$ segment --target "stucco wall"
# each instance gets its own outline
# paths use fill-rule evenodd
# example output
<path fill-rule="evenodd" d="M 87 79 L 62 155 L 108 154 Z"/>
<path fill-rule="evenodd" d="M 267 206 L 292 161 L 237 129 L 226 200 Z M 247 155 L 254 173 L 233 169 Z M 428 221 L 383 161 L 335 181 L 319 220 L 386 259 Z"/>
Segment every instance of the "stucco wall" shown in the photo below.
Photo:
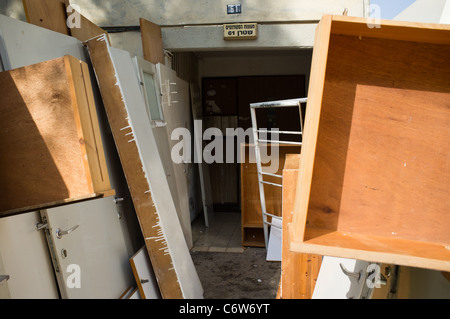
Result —
<path fill-rule="evenodd" d="M 162 26 L 177 25 L 208 24 L 220 24 L 226 22 L 249 22 L 312 21 L 318 21 L 323 13 L 336 14 L 341 14 L 346 7 L 350 16 L 366 16 L 369 0 L 276 0 L 160 0 L 70 0 L 70 3 L 80 6 L 82 14 L 100 26 L 113 26 L 138 25 L 140 16 Z M 22 0 L 1 0 L 0 5 L 0 13 L 18 19 L 24 20 L 25 16 L 23 11 Z M 243 13 L 227 15 L 226 4 L 241 4 Z"/>
<path fill-rule="evenodd" d="M 205 24 L 220 24 L 226 22 L 243 22 L 304 21 L 319 20 L 323 13 L 340 14 L 347 8 L 349 16 L 364 16 L 369 0 L 363 0 L 269 0 L 126 0 L 71 0 L 70 3 L 79 5 L 83 14 L 94 22 L 102 26 L 131 25 L 138 24 L 137 18 L 141 17 L 163 26 L 176 25 Z M 243 13 L 228 15 L 226 11 L 226 4 L 241 4 Z"/>
<path fill-rule="evenodd" d="M 234 49 L 243 50 L 252 48 L 265 49 L 280 49 L 311 48 L 313 44 L 315 27 L 323 14 L 342 14 L 346 8 L 348 16 L 367 16 L 369 0 L 251 0 L 101 0 L 70 0 L 71 4 L 78 5 L 82 14 L 101 27 L 116 26 L 138 26 L 141 17 L 151 21 L 162 26 L 164 48 L 174 51 L 225 50 Z M 224 41 L 222 24 L 235 22 L 258 22 L 259 37 L 253 41 Z M 138 43 L 140 39 L 137 34 L 129 32 L 110 36 L 115 47 L 126 49 L 138 55 L 142 55 Z M 0 5 L 0 13 L 18 19 L 25 20 L 22 0 L 1 0 Z M 242 4 L 242 14 L 227 14 L 226 4 Z"/>

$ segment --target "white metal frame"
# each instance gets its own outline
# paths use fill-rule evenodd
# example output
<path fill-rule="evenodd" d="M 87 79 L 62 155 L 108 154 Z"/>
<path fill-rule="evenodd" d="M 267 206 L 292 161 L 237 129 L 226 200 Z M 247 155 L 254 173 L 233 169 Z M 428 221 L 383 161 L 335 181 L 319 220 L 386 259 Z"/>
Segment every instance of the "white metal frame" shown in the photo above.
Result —
<path fill-rule="evenodd" d="M 282 181 L 280 184 L 264 181 L 263 175 L 276 177 L 282 179 L 282 175 L 269 173 L 262 170 L 259 142 L 280 144 L 303 145 L 299 142 L 259 139 L 259 133 L 268 133 L 287 134 L 302 135 L 303 129 L 303 116 L 300 108 L 301 104 L 307 102 L 307 98 L 300 98 L 298 99 L 292 99 L 273 101 L 269 102 L 251 103 L 250 108 L 253 135 L 255 147 L 255 155 L 258 173 L 259 189 L 263 222 L 265 245 L 266 249 L 268 246 L 269 226 L 280 227 L 268 221 L 267 216 L 274 218 L 282 219 L 282 217 L 267 212 L 265 203 L 264 184 L 278 187 L 282 187 Z M 300 131 L 273 131 L 265 129 L 258 129 L 256 115 L 256 108 L 282 108 L 284 107 L 299 107 L 300 121 Z"/>

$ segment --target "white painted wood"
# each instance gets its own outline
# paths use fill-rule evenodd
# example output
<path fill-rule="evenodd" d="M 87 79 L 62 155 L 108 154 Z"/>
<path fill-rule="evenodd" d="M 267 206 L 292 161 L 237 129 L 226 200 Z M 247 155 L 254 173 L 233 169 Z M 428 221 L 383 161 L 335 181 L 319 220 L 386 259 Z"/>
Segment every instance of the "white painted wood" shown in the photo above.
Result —
<path fill-rule="evenodd" d="M 272 218 L 272 226 L 270 230 L 266 259 L 268 261 L 281 261 L 282 251 L 282 218 Z"/>
<path fill-rule="evenodd" d="M 80 41 L 75 38 L 21 21 L 0 15 L 0 52 L 5 70 L 9 70 L 58 58 L 68 54 L 86 62 L 86 58 Z"/>
<path fill-rule="evenodd" d="M 143 299 L 161 299 L 161 296 L 153 269 L 150 260 L 146 247 L 144 246 L 133 256 L 130 259 L 130 263 L 132 267 L 136 282 L 139 289 L 140 295 Z"/>
<path fill-rule="evenodd" d="M 312 299 L 344 299 L 359 298 L 364 284 L 365 284 L 365 270 L 369 264 L 368 262 L 351 259 L 324 256 L 312 297 Z M 344 274 L 340 266 L 341 263 L 348 271 L 357 272 L 362 271 L 361 280 L 358 282 L 357 278 L 350 277 Z"/>
<path fill-rule="evenodd" d="M 173 120 L 181 119 L 178 117 L 186 114 L 182 113 L 177 117 L 173 116 L 172 112 L 165 108 L 169 103 L 168 94 L 174 96 L 177 101 L 181 95 L 177 93 L 168 93 L 166 89 L 177 85 L 174 81 L 181 80 L 173 78 L 173 73 L 170 79 L 166 75 L 165 79 L 170 81 L 171 85 L 164 84 L 164 90 L 162 87 L 161 72 L 157 72 L 157 67 L 153 64 L 139 57 L 134 57 L 133 59 L 137 68 L 137 74 L 150 122 L 162 161 L 171 192 L 177 211 L 178 217 L 180 220 L 185 238 L 189 249 L 193 247 L 191 225 L 191 214 L 189 203 L 191 197 L 189 195 L 187 177 L 187 170 L 191 172 L 189 164 L 177 164 L 172 161 L 171 156 L 171 148 L 175 143 L 171 141 L 170 136 L 171 132 L 177 123 Z M 153 75 L 158 98 L 157 101 L 161 110 L 161 115 L 164 120 L 152 120 L 149 109 L 150 108 L 145 89 L 144 73 Z M 176 105 L 177 109 L 181 107 L 187 107 L 178 101 Z"/>
<path fill-rule="evenodd" d="M 118 299 L 125 289 L 133 284 L 133 275 L 129 265 L 128 256 L 118 216 L 118 211 L 113 197 L 106 197 L 54 208 L 42 211 L 42 215 L 46 217 L 49 227 L 49 246 L 54 247 L 54 257 L 57 263 L 57 276 L 62 297 L 70 299 L 90 299 L 94 298 L 111 299 Z M 75 271 L 71 269 L 71 265 L 79 265 L 80 287 L 72 287 L 68 284 L 73 282 Z M 77 225 L 79 226 L 70 233 L 59 238 L 57 236 L 57 229 L 67 230 Z"/>
<path fill-rule="evenodd" d="M 42 220 L 37 212 L 31 212 L 29 213 L 0 218 L 0 251 L 2 256 L 4 269 L 5 274 L 9 275 L 8 284 L 12 299 L 53 299 L 58 298 L 58 288 L 54 277 L 52 264 L 47 245 L 43 231 L 37 231 L 34 226 Z"/>
<path fill-rule="evenodd" d="M 188 249 L 172 198 L 159 152 L 158 153 L 154 135 L 149 123 L 145 108 L 145 104 L 141 95 L 138 82 L 130 54 L 126 51 L 109 47 L 109 52 L 116 71 L 117 83 L 121 89 L 122 95 L 128 114 L 128 119 L 133 135 L 130 139 L 137 144 L 143 166 L 143 171 L 147 179 L 161 227 L 163 231 L 159 238 L 146 238 L 146 240 L 164 240 L 167 245 L 167 249 L 172 259 L 173 264 L 184 298 L 203 298 L 203 289 Z"/>
<path fill-rule="evenodd" d="M 212 194 L 209 170 L 209 166 L 203 162 L 203 125 L 198 125 L 203 122 L 202 112 L 201 97 L 199 89 L 195 85 L 191 83 L 190 88 L 191 104 L 192 114 L 194 121 L 194 162 L 198 162 L 199 175 L 200 181 L 202 201 L 204 218 L 206 227 L 210 227 L 213 224 L 214 216 Z"/>
<path fill-rule="evenodd" d="M 9 290 L 8 281 L 6 280 L 2 280 L 4 281 L 0 281 L 0 299 L 10 299 L 11 297 L 11 295 Z M 3 263 L 1 252 L 1 249 L 0 251 L 0 276 L 3 276 L 8 275 L 5 270 Z"/>
<path fill-rule="evenodd" d="M 171 159 L 171 153 L 170 146 L 168 142 L 169 138 L 166 127 L 166 122 L 162 121 L 155 121 L 150 119 L 148 101 L 145 94 L 143 72 L 154 75 L 154 81 L 158 99 L 157 100 L 161 108 L 161 112 L 162 114 L 160 80 L 155 65 L 139 57 L 133 57 L 134 64 L 135 64 L 141 91 L 143 95 L 147 113 L 149 115 L 150 123 L 155 139 L 159 153 L 161 157 L 164 170 L 169 186 L 179 219 L 183 221 L 183 215 L 188 214 L 187 189 L 182 189 L 185 195 L 180 199 L 178 192 L 177 182 L 173 163 Z M 191 231 L 183 229 L 184 235 L 189 248 L 191 248 L 190 242 L 192 241 Z M 184 210 L 180 208 L 184 206 Z"/>
<path fill-rule="evenodd" d="M 136 288 L 127 299 L 142 299 L 142 297 L 141 297 L 139 289 Z"/>
<path fill-rule="evenodd" d="M 176 76 L 176 72 L 163 64 L 158 63 L 156 66 L 160 81 L 161 93 L 161 102 L 166 125 L 168 139 L 168 143 L 170 150 L 180 141 L 172 140 L 171 137 L 173 130 L 177 128 L 184 128 L 188 129 L 193 137 L 189 92 L 189 84 Z M 188 247 L 192 248 L 191 217 L 196 216 L 195 206 L 189 204 L 196 202 L 193 170 L 193 166 L 191 162 L 179 163 L 172 162 L 175 175 L 182 214 L 180 220 L 183 231 L 187 239 Z M 192 137 L 185 145 L 184 150 L 191 150 L 192 144 Z"/>

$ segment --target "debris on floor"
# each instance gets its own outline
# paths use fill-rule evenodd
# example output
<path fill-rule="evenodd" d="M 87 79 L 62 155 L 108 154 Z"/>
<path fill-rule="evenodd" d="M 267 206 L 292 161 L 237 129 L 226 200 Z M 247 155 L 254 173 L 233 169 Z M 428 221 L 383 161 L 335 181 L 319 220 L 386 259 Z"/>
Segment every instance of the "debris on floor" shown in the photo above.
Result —
<path fill-rule="evenodd" d="M 217 252 L 203 252 L 199 251 L 191 252 L 191 255 L 203 286 L 205 299 L 275 299 L 277 293 L 280 280 L 281 270 L 281 262 L 266 262 L 265 257 L 267 252 L 265 248 L 248 247 L 241 253 Z"/>

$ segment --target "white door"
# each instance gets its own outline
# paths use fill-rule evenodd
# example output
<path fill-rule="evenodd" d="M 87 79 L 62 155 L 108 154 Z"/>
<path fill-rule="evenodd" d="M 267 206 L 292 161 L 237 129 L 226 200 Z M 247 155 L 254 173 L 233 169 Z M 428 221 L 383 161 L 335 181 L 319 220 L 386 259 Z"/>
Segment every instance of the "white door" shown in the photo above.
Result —
<path fill-rule="evenodd" d="M 8 286 L 10 295 L 12 299 L 55 299 L 59 298 L 57 283 L 56 283 L 47 243 L 44 234 L 40 231 L 36 230 L 36 224 L 41 222 L 41 218 L 39 212 L 30 212 L 12 216 L 0 218 L 0 252 L 2 260 L 3 272 L 0 264 L 0 275 L 8 275 L 9 279 L 6 283 Z"/>
<path fill-rule="evenodd" d="M 367 274 L 367 270 L 370 263 L 363 261 L 352 259 L 324 256 L 319 273 L 313 294 L 312 299 L 358 299 L 362 298 L 363 292 L 366 285 Z"/>
<path fill-rule="evenodd" d="M 115 202 L 114 197 L 106 197 L 72 204 L 41 211 L 42 221 L 47 223 L 48 227 L 45 231 L 47 235 L 48 244 L 51 252 L 57 279 L 62 298 L 76 299 L 81 298 L 87 299 L 91 298 L 114 299 L 119 298 L 124 291 L 133 283 L 133 277 Z"/>
<path fill-rule="evenodd" d="M 2 259 L 1 250 L 0 252 L 0 299 L 10 299 L 11 297 L 8 284 L 9 277 L 10 276 L 6 274 Z"/>

